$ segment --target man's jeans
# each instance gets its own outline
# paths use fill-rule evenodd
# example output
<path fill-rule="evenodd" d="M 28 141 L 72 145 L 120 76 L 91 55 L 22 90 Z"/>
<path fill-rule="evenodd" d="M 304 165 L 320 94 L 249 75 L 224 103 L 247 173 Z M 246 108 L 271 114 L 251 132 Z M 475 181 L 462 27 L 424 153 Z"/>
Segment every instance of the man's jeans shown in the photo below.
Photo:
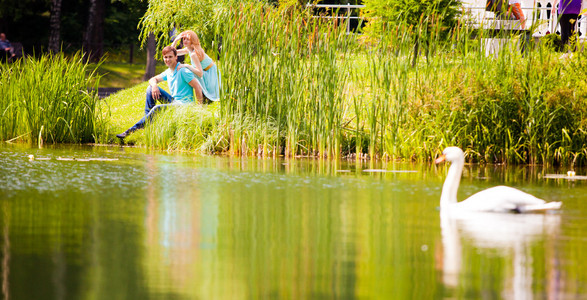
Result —
<path fill-rule="evenodd" d="M 163 89 L 159 88 L 160 94 L 158 101 L 165 104 L 156 105 L 156 101 L 151 95 L 152 89 L 150 85 L 147 89 L 146 93 L 145 112 L 145 116 L 129 129 L 130 132 L 140 129 L 144 128 L 146 122 L 151 121 L 155 114 L 160 110 L 165 107 L 172 105 L 177 105 L 173 101 L 173 97 Z"/>

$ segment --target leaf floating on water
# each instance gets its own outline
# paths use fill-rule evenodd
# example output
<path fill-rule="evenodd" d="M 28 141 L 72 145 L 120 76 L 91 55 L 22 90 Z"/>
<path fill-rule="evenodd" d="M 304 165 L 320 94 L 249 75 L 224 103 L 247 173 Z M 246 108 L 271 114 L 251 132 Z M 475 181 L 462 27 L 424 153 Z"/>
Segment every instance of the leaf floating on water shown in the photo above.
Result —
<path fill-rule="evenodd" d="M 118 159 L 116 158 L 68 158 L 58 157 L 57 160 L 62 161 L 78 161 L 82 162 L 97 161 L 118 161 Z M 38 160 L 50 160 L 50 158 L 35 158 Z"/>
<path fill-rule="evenodd" d="M 89 158 L 90 161 L 117 161 L 120 159 L 114 158 Z"/>
<path fill-rule="evenodd" d="M 377 173 L 381 173 L 385 172 L 390 173 L 416 173 L 419 171 L 411 170 L 393 170 L 375 169 L 366 169 L 362 171 L 364 172 Z"/>
<path fill-rule="evenodd" d="M 66 158 L 58 157 L 57 160 L 62 161 L 72 161 L 75 159 L 71 158 Z"/>
<path fill-rule="evenodd" d="M 28 156 L 29 160 L 32 161 L 36 160 L 39 161 L 44 161 L 51 160 L 51 158 L 49 157 L 36 157 L 32 154 Z"/>

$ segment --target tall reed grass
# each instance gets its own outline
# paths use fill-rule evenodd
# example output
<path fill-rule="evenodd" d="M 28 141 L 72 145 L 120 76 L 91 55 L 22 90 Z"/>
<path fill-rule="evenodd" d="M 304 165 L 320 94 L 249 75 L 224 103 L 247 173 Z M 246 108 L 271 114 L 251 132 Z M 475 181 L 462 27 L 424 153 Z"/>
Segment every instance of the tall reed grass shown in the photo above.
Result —
<path fill-rule="evenodd" d="M 253 144 L 249 149 L 261 149 L 261 155 L 298 154 L 338 157 L 341 153 L 343 117 L 347 111 L 345 96 L 351 62 L 348 58 L 354 38 L 345 34 L 345 27 L 319 18 L 313 18 L 308 12 L 283 11 L 256 4 L 245 4 L 230 11 L 228 18 L 239 21 L 226 27 L 222 34 L 224 43 L 221 59 L 224 77 L 224 93 L 221 112 L 225 120 L 232 119 L 240 123 L 250 120 L 263 131 L 261 140 L 254 140 L 242 126 L 231 128 L 231 152 L 242 154 L 244 149 L 238 145 Z"/>
<path fill-rule="evenodd" d="M 260 4 L 244 4 L 227 9 L 227 18 L 234 21 L 219 28 L 217 34 L 223 37 L 223 47 L 218 59 L 223 79 L 222 99 L 212 125 L 204 135 L 215 137 L 208 143 L 220 146 L 204 148 L 244 155 L 285 156 L 308 155 L 334 158 L 349 156 L 391 159 L 430 160 L 446 146 L 456 145 L 466 149 L 468 160 L 476 161 L 517 163 L 584 164 L 587 160 L 587 143 L 585 115 L 587 108 L 586 54 L 582 52 L 567 60 L 558 59 L 560 54 L 539 46 L 520 52 L 520 38 L 513 35 L 496 55 L 486 55 L 483 45 L 488 33 L 469 28 L 462 21 L 447 34 L 432 26 L 426 35 L 418 37 L 419 46 L 415 47 L 416 38 L 409 33 L 408 27 L 400 25 L 385 32 L 373 42 L 363 44 L 356 34 L 345 34 L 346 26 L 330 19 L 312 17 L 310 11 L 283 11 Z M 201 148 L 202 141 L 161 141 L 150 137 L 149 144 L 153 146 L 180 148 Z M 175 139 L 178 131 L 170 131 L 163 139 Z M 193 120 L 194 125 L 200 129 L 199 121 Z"/>
<path fill-rule="evenodd" d="M 78 54 L 71 58 L 67 58 L 61 54 L 52 56 L 48 54 L 39 58 L 27 58 L 11 64 L 0 65 L 0 140 L 5 141 L 23 141 L 37 144 L 48 143 L 73 143 L 94 142 L 104 126 L 103 120 L 98 113 L 97 79 L 91 70 L 82 61 L 82 57 Z"/>

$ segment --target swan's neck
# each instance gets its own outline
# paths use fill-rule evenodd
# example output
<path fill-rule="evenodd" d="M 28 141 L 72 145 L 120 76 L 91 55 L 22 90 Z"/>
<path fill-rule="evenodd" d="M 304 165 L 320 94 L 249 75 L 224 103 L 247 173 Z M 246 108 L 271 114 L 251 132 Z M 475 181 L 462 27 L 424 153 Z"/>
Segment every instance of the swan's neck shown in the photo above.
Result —
<path fill-rule="evenodd" d="M 463 168 L 464 164 L 464 159 L 460 159 L 456 161 L 453 161 L 450 167 L 446 178 L 443 186 L 440 203 L 441 208 L 457 203 L 457 193 L 459 186 Z"/>

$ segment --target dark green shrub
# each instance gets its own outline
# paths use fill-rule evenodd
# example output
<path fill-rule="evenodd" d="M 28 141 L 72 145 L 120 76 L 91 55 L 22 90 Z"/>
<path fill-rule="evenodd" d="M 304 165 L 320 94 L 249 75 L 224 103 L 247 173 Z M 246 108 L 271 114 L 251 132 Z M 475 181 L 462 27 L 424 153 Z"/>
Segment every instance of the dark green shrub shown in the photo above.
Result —
<path fill-rule="evenodd" d="M 541 38 L 540 42 L 547 48 L 556 51 L 562 51 L 561 41 L 561 37 L 554 33 L 550 33 L 552 34 L 548 34 Z"/>

